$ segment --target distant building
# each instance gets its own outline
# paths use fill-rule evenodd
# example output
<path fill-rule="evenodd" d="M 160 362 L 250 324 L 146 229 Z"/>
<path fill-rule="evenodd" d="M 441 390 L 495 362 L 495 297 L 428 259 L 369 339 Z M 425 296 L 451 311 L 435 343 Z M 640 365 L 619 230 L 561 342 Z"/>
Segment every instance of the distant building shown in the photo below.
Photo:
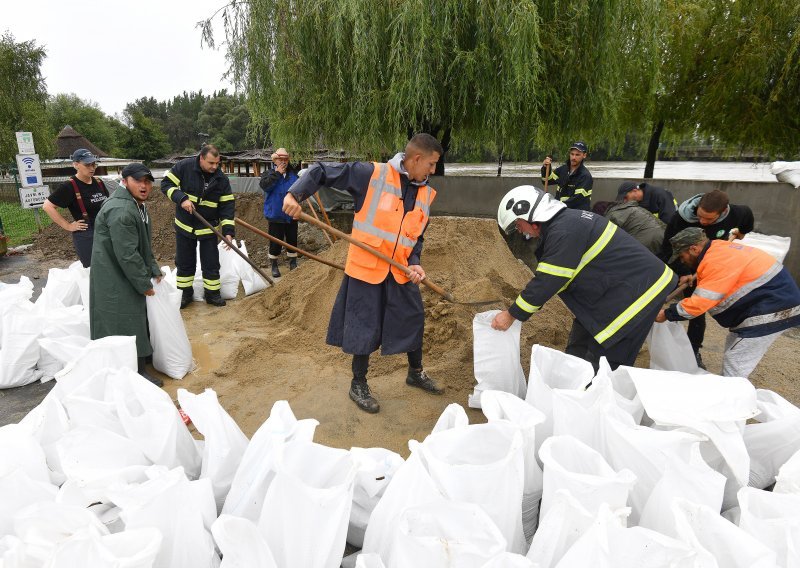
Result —
<path fill-rule="evenodd" d="M 99 177 L 112 176 L 118 176 L 124 166 L 133 162 L 141 163 L 141 160 L 111 157 L 74 129 L 67 124 L 59 133 L 56 139 L 56 153 L 53 159 L 45 160 L 41 162 L 42 175 L 45 183 L 55 183 L 65 180 L 75 173 L 72 163 L 71 156 L 74 151 L 81 148 L 89 149 L 98 159 L 98 166 L 94 174 Z"/>

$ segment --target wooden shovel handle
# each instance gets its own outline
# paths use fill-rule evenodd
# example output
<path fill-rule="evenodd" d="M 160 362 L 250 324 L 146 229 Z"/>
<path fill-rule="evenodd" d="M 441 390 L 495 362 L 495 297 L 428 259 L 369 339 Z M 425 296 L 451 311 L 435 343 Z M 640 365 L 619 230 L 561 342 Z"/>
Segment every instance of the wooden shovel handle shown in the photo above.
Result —
<path fill-rule="evenodd" d="M 370 253 L 400 270 L 407 275 L 411 275 L 411 270 L 406 266 L 402 265 L 386 255 L 372 248 L 349 235 L 333 227 L 329 226 L 306 214 L 301 212 L 298 218 L 316 226 Z M 451 294 L 432 282 L 426 277 L 420 282 L 450 302 L 454 301 Z"/>

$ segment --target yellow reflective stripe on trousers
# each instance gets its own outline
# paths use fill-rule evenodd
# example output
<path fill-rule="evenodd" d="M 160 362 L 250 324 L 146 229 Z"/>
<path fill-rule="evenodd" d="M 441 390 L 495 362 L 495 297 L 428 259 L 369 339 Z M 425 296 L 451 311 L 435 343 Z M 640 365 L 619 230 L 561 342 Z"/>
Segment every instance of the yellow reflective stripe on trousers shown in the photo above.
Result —
<path fill-rule="evenodd" d="M 541 306 L 535 306 L 529 303 L 523 299 L 521 295 L 516 298 L 515 304 L 522 310 L 528 313 L 533 313 L 541 309 Z"/>
<path fill-rule="evenodd" d="M 203 281 L 204 288 L 210 290 L 219 290 L 221 287 L 221 279 L 212 279 L 214 280 L 204 278 Z"/>
<path fill-rule="evenodd" d="M 227 195 L 223 195 L 219 198 L 219 202 L 233 201 L 235 198 L 233 194 L 229 194 Z"/>
<path fill-rule="evenodd" d="M 575 271 L 574 269 L 559 266 L 548 263 L 539 263 L 535 271 L 556 276 L 568 278 L 572 277 Z"/>
<path fill-rule="evenodd" d="M 598 239 L 587 251 L 582 257 L 580 262 L 573 275 L 564 286 L 560 289 L 558 293 L 564 291 L 585 266 L 595 258 L 606 246 L 613 236 L 617 228 L 615 224 L 609 222 L 601 235 Z"/>
<path fill-rule="evenodd" d="M 658 294 L 662 292 L 671 280 L 673 274 L 671 269 L 665 265 L 664 271 L 658 280 L 643 294 L 632 304 L 618 316 L 604 329 L 593 337 L 600 344 L 613 336 L 616 332 L 633 318 L 654 300 Z"/>

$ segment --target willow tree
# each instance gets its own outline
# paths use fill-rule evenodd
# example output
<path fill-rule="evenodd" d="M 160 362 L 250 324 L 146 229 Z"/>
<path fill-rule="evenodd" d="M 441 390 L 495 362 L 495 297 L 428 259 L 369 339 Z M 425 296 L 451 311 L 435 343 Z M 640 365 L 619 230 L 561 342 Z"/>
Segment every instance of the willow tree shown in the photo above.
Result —
<path fill-rule="evenodd" d="M 666 0 L 663 6 L 664 22 L 658 84 L 650 118 L 652 127 L 644 177 L 652 177 L 661 135 L 674 140 L 689 135 L 700 134 L 725 144 L 796 155 L 800 138 L 800 47 L 800 5 L 794 0 Z"/>
<path fill-rule="evenodd" d="M 370 157 L 386 156 L 402 145 L 411 132 L 425 131 L 439 137 L 447 148 L 452 135 L 512 156 L 523 155 L 533 145 L 563 144 L 574 136 L 619 141 L 648 107 L 655 47 L 656 0 L 591 0 L 580 2 L 505 0 L 441 0 L 433 3 L 416 0 L 235 0 L 220 10 L 225 23 L 230 76 L 247 97 L 254 126 L 276 144 L 307 150 L 317 145 L 339 146 Z M 212 42 L 209 19 L 204 24 L 205 39 Z"/>

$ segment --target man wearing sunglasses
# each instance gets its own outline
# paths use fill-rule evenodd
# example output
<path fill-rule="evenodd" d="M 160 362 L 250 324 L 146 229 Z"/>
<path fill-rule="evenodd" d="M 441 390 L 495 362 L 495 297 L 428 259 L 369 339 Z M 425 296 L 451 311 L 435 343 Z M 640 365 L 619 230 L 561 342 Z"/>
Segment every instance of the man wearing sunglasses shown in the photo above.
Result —
<path fill-rule="evenodd" d="M 76 173 L 58 187 L 43 204 L 43 209 L 52 221 L 71 234 L 75 250 L 83 266 L 89 267 L 91 261 L 95 218 L 104 202 L 108 199 L 109 193 L 102 181 L 94 176 L 97 165 L 97 157 L 87 149 L 78 149 L 71 156 Z M 57 208 L 68 208 L 73 219 L 72 223 L 66 220 Z"/>

